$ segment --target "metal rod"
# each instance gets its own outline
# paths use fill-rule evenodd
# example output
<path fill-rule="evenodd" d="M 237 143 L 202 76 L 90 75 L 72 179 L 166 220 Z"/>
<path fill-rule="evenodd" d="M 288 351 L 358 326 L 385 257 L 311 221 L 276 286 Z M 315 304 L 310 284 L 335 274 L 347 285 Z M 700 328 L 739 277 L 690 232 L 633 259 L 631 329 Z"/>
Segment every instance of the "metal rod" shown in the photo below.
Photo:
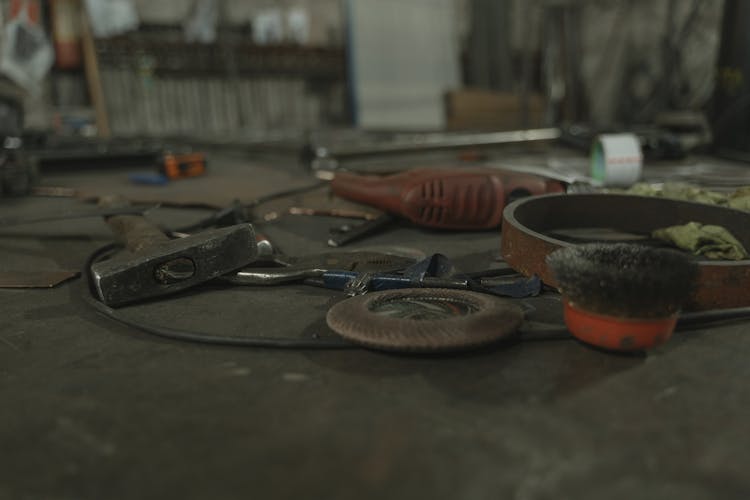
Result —
<path fill-rule="evenodd" d="M 472 147 L 488 146 L 517 143 L 554 140 L 560 138 L 561 132 L 559 128 L 540 128 L 511 131 L 476 133 L 429 133 L 406 135 L 385 143 L 380 143 L 357 145 L 329 146 L 321 144 L 315 150 L 325 150 L 327 156 L 336 158 L 366 156 L 390 153 L 413 152 Z"/>

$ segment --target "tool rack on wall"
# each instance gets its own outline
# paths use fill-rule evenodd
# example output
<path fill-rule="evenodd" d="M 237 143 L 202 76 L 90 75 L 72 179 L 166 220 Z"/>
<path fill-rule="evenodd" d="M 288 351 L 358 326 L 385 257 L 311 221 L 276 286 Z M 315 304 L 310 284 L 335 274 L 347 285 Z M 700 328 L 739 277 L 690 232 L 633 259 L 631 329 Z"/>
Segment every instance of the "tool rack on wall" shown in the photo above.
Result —
<path fill-rule="evenodd" d="M 235 35 L 211 44 L 184 43 L 167 30 L 140 30 L 132 35 L 95 41 L 106 105 L 115 135 L 158 134 L 252 135 L 267 130 L 297 130 L 338 122 L 344 119 L 345 58 L 343 48 L 295 46 L 257 46 Z"/>
<path fill-rule="evenodd" d="M 343 47 L 288 45 L 256 45 L 239 29 L 222 33 L 216 42 L 207 44 L 184 42 L 180 29 L 175 26 L 141 26 L 138 31 L 117 37 L 94 39 L 94 47 L 104 103 L 112 136 L 163 136 L 198 135 L 209 138 L 263 139 L 270 131 L 296 131 L 328 125 L 338 125 L 346 122 L 346 61 Z M 57 71 L 57 78 L 82 81 L 82 70 Z"/>

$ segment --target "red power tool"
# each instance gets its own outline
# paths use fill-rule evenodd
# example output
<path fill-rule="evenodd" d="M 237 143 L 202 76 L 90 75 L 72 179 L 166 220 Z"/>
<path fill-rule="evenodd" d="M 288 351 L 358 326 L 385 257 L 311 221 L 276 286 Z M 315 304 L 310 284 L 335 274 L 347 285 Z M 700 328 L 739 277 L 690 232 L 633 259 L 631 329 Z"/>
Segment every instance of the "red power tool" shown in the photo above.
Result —
<path fill-rule="evenodd" d="M 504 206 L 514 200 L 526 196 L 565 192 L 564 186 L 560 182 L 533 175 L 488 168 L 456 169 L 420 168 L 386 176 L 362 175 L 338 171 L 330 184 L 334 194 L 343 198 L 370 205 L 390 213 L 401 216 L 421 226 L 445 229 L 456 229 L 473 230 L 497 227 L 501 224 Z"/>

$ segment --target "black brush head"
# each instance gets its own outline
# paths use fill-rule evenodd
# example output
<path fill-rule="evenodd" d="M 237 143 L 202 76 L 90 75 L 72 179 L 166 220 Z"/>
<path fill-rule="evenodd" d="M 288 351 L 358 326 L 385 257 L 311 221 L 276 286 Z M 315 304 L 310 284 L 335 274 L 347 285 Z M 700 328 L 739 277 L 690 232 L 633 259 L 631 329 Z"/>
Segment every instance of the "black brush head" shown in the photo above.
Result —
<path fill-rule="evenodd" d="M 596 243 L 564 248 L 556 251 L 548 256 L 546 262 L 554 274 L 562 294 L 578 308 L 597 314 L 629 318 L 656 318 L 670 316 L 678 311 L 694 291 L 698 273 L 698 266 L 692 256 L 675 250 L 649 247 L 635 244 L 600 244 Z"/>

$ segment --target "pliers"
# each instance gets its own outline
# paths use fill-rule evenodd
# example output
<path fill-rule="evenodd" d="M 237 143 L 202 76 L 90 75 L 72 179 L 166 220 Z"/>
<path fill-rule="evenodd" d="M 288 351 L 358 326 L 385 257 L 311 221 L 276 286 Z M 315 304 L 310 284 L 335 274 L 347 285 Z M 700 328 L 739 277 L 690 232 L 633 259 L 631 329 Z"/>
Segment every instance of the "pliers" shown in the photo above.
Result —
<path fill-rule="evenodd" d="M 320 284 L 308 280 L 323 279 L 328 272 L 369 273 L 391 273 L 400 271 L 414 264 L 414 259 L 407 257 L 378 252 L 360 251 L 351 252 L 329 252 L 298 257 L 291 257 L 276 253 L 265 260 L 250 267 L 244 268 L 235 273 L 221 277 L 221 281 L 237 285 L 274 285 L 305 281 L 309 284 Z M 264 267 L 257 267 L 259 263 Z"/>

